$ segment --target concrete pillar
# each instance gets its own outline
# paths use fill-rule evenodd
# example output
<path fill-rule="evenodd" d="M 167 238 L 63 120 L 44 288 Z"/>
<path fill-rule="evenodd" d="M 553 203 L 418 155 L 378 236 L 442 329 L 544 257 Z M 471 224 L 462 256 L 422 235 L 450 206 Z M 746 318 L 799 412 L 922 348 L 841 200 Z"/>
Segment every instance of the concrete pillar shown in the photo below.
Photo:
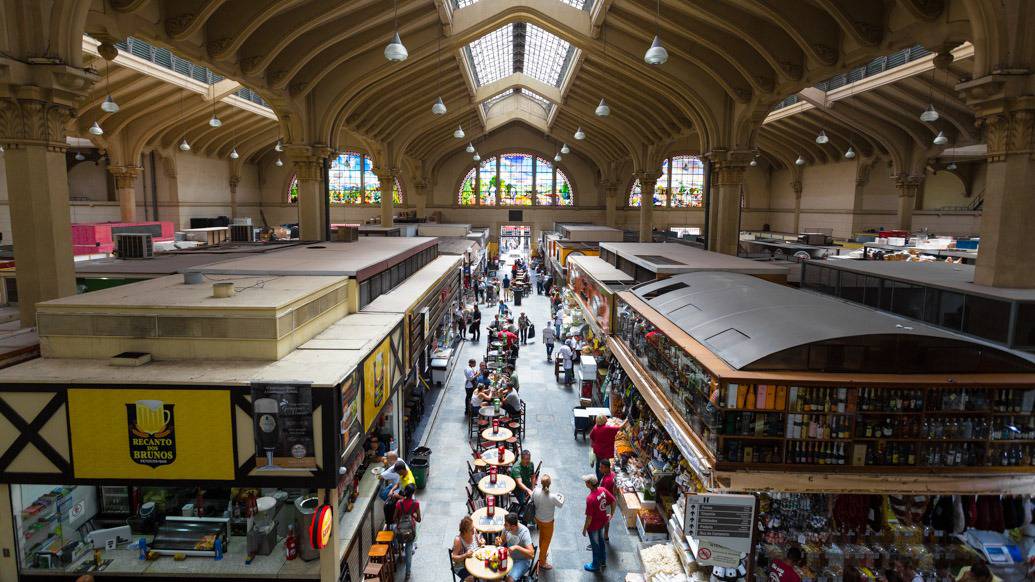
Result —
<path fill-rule="evenodd" d="M 231 218 L 237 217 L 237 191 L 240 181 L 240 175 L 231 175 L 229 179 L 230 199 L 230 204 Z"/>
<path fill-rule="evenodd" d="M 709 226 L 709 232 L 714 234 L 714 245 L 710 250 L 734 256 L 738 254 L 740 226 L 740 210 L 741 188 L 743 183 L 746 161 L 728 159 L 714 164 L 711 203 L 715 208 L 714 213 L 714 223 Z"/>
<path fill-rule="evenodd" d="M 24 71 L 26 83 L 35 78 L 40 84 L 12 85 L 0 84 L 0 144 L 5 147 L 6 178 L 13 235 L 16 242 L 14 250 L 21 323 L 26 326 L 35 326 L 35 306 L 37 302 L 73 295 L 75 288 L 70 221 L 69 194 L 65 152 L 65 127 L 75 114 L 74 107 L 82 92 L 74 92 L 68 88 L 42 87 L 47 83 L 68 83 L 78 79 L 77 89 L 84 92 L 94 80 L 81 71 L 58 65 L 24 65 L 17 62 L 7 78 L 20 76 L 19 69 L 33 69 Z"/>
<path fill-rule="evenodd" d="M 639 218 L 639 242 L 653 242 L 653 220 L 652 215 L 654 206 L 653 201 L 656 185 L 660 172 L 655 171 L 653 172 L 639 172 L 634 175 L 640 181 L 641 195 L 641 202 Z"/>
<path fill-rule="evenodd" d="M 606 225 L 613 228 L 617 227 L 618 187 L 617 181 L 613 180 L 607 180 L 602 183 L 605 195 L 605 207 Z"/>
<path fill-rule="evenodd" d="M 317 241 L 326 240 L 325 213 L 327 194 L 324 190 L 323 167 L 324 158 L 329 154 L 329 150 L 305 146 L 288 145 L 286 149 L 293 164 L 296 177 L 298 181 L 298 207 L 299 239 L 304 240 Z"/>
<path fill-rule="evenodd" d="M 912 228 L 912 220 L 913 212 L 916 207 L 918 195 L 923 183 L 923 176 L 914 176 L 905 174 L 896 175 L 896 187 L 899 193 L 898 208 L 899 230 L 910 231 Z"/>
<path fill-rule="evenodd" d="M 426 218 L 427 196 L 429 194 L 431 182 L 429 178 L 425 177 L 420 177 L 415 184 L 415 199 L 413 202 L 416 215 L 418 219 Z"/>
<path fill-rule="evenodd" d="M 125 166 L 110 166 L 108 169 L 114 178 L 117 198 L 120 206 L 120 219 L 124 222 L 136 222 L 136 191 L 135 187 L 137 178 L 140 174 L 141 168 L 137 166 L 127 165 Z"/>
<path fill-rule="evenodd" d="M 793 234 L 800 234 L 801 230 L 800 220 L 801 200 L 803 189 L 803 185 L 802 180 L 798 179 L 791 182 L 792 187 L 795 197 L 795 201 L 793 227 Z"/>
<path fill-rule="evenodd" d="M 381 225 L 384 227 L 391 227 L 394 223 L 394 209 L 393 190 L 395 181 L 399 174 L 398 168 L 388 168 L 384 169 L 377 169 L 376 174 L 379 180 L 381 187 L 381 203 L 380 207 Z"/>
<path fill-rule="evenodd" d="M 319 551 L 319 559 L 320 581 L 335 582 L 340 578 L 340 563 L 338 553 L 338 546 L 342 534 L 339 529 L 340 516 L 338 512 L 340 498 L 336 487 L 327 489 L 317 489 L 317 498 L 324 499 L 332 508 L 332 528 L 330 538 L 326 546 Z M 297 536 L 300 532 L 295 532 Z"/>

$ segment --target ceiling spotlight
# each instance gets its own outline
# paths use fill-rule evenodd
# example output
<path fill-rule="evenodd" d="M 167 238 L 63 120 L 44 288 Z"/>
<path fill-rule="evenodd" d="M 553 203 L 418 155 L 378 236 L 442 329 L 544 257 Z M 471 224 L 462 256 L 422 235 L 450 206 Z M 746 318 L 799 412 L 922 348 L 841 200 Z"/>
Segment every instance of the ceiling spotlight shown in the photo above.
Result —
<path fill-rule="evenodd" d="M 937 135 L 933 140 L 934 145 L 945 145 L 949 141 L 942 131 L 939 131 Z"/>
<path fill-rule="evenodd" d="M 758 163 L 757 158 L 753 158 L 750 162 L 749 165 L 752 167 L 757 167 Z"/>
<path fill-rule="evenodd" d="M 581 127 L 578 127 L 574 134 L 574 138 L 577 140 L 584 140 L 586 136 L 585 132 L 583 131 Z"/>
<path fill-rule="evenodd" d="M 275 165 L 278 167 L 282 167 L 284 165 L 283 161 L 279 158 L 275 161 Z"/>
<path fill-rule="evenodd" d="M 850 146 L 848 150 L 845 152 L 844 157 L 847 159 L 854 159 L 856 156 L 856 154 L 851 146 Z"/>
<path fill-rule="evenodd" d="M 283 145 L 280 139 L 278 139 L 273 149 L 277 152 L 282 152 L 284 149 Z"/>
<path fill-rule="evenodd" d="M 109 94 L 101 105 L 101 109 L 106 112 L 110 113 L 114 113 L 118 112 L 120 108 L 118 104 L 114 101 L 113 97 Z"/>
<path fill-rule="evenodd" d="M 239 154 L 236 149 L 236 147 L 234 147 L 231 152 L 229 156 L 231 160 L 232 159 L 235 160 L 239 158 Z"/>
<path fill-rule="evenodd" d="M 453 133 L 454 138 L 459 139 L 463 139 L 466 135 L 462 128 L 462 126 L 458 126 L 458 127 Z"/>
<path fill-rule="evenodd" d="M 476 151 L 472 157 L 473 160 L 477 162 L 481 160 L 481 158 L 480 156 Z"/>
<path fill-rule="evenodd" d="M 606 103 L 605 99 L 602 98 L 599 104 L 595 110 L 595 114 L 599 117 L 605 117 L 609 116 L 610 112 L 610 107 Z"/>
<path fill-rule="evenodd" d="M 930 104 L 927 109 L 922 112 L 920 116 L 920 120 L 928 123 L 936 121 L 940 117 L 933 104 Z"/>
<path fill-rule="evenodd" d="M 806 163 L 806 161 L 800 154 L 797 159 L 795 161 L 795 165 L 800 166 L 804 166 Z"/>
<path fill-rule="evenodd" d="M 103 130 L 98 123 L 99 122 L 94 122 L 88 130 L 90 134 L 98 136 L 103 135 Z"/>
<path fill-rule="evenodd" d="M 444 103 L 440 96 L 433 105 L 431 110 L 433 114 L 439 116 L 443 115 L 447 113 L 447 108 Z"/>
<path fill-rule="evenodd" d="M 465 148 L 467 153 L 473 153 L 476 151 L 474 145 L 473 147 L 473 143 L 469 143 L 469 145 Z"/>
<path fill-rule="evenodd" d="M 222 122 L 214 113 L 211 119 L 210 119 L 208 123 L 210 127 L 217 128 L 221 126 Z"/>
<path fill-rule="evenodd" d="M 191 147 L 185 138 L 184 137 L 178 147 L 182 151 L 186 152 L 191 150 Z"/>
<path fill-rule="evenodd" d="M 646 52 L 644 58 L 645 62 L 650 65 L 661 65 L 668 61 L 668 54 L 661 41 L 660 36 L 656 35 L 650 47 Z"/>
<path fill-rule="evenodd" d="M 554 158 L 555 163 L 556 162 L 560 162 L 562 159 L 560 153 L 557 153 Z"/>
<path fill-rule="evenodd" d="M 384 55 L 387 60 L 394 62 L 400 62 L 406 60 L 408 57 L 408 52 L 406 48 L 402 43 L 397 31 L 390 42 L 384 49 Z"/>
<path fill-rule="evenodd" d="M 829 138 L 828 137 L 823 130 L 821 130 L 815 139 L 816 144 L 825 144 L 829 142 Z"/>
<path fill-rule="evenodd" d="M 560 153 L 566 155 L 570 153 L 570 147 L 565 143 L 566 144 L 562 144 L 562 146 L 560 150 Z"/>
<path fill-rule="evenodd" d="M 946 165 L 946 169 L 949 170 L 956 170 L 958 166 L 955 162 L 950 162 L 950 163 Z"/>
<path fill-rule="evenodd" d="M 83 161 L 87 158 L 80 152 L 76 152 L 75 156 L 75 160 L 79 161 Z"/>

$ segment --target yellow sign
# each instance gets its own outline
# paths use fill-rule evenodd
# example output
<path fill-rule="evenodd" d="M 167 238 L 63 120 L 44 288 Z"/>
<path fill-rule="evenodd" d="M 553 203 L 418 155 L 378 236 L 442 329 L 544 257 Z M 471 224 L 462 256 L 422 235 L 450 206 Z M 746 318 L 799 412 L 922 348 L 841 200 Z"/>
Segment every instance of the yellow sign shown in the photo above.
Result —
<path fill-rule="evenodd" d="M 390 346 L 390 338 L 385 338 L 381 344 L 368 356 L 364 363 L 364 412 L 363 416 L 365 432 L 369 430 L 379 412 L 386 402 L 390 393 L 392 384 L 391 372 L 392 368 Z"/>
<path fill-rule="evenodd" d="M 75 477 L 98 479 L 136 478 L 157 479 L 197 479 L 230 480 L 234 478 L 234 467 L 230 409 L 230 392 L 224 390 L 115 389 L 68 389 L 70 427 Z"/>

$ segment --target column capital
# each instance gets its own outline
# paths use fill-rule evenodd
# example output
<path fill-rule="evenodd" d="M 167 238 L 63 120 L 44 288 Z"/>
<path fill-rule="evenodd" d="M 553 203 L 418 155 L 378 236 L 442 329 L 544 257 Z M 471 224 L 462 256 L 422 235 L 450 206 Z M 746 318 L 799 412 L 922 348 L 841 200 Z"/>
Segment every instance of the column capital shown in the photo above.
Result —
<path fill-rule="evenodd" d="M 108 171 L 114 177 L 116 189 L 130 189 L 134 188 L 137 177 L 140 175 L 141 169 L 139 166 L 131 165 L 123 165 L 119 166 L 109 166 Z"/>
<path fill-rule="evenodd" d="M 229 186 L 232 193 L 236 191 L 239 185 L 241 178 L 239 175 L 231 175 L 229 178 Z"/>
<path fill-rule="evenodd" d="M 717 164 L 740 165 L 745 166 L 749 164 L 752 159 L 756 157 L 757 151 L 750 149 L 743 149 L 723 147 L 715 147 L 701 157 L 703 157 Z"/>
<path fill-rule="evenodd" d="M 311 146 L 302 144 L 285 144 L 284 148 L 288 160 L 292 162 L 297 178 L 300 182 L 305 181 L 322 181 L 323 177 L 322 173 L 324 160 L 332 155 L 332 150 L 320 144 Z"/>
<path fill-rule="evenodd" d="M 639 171 L 633 173 L 634 178 L 639 179 L 642 188 L 649 186 L 652 190 L 653 189 L 658 179 L 660 178 L 661 174 L 660 170 L 653 170 L 651 171 Z"/>
<path fill-rule="evenodd" d="M 67 150 L 66 133 L 66 126 L 76 113 L 71 107 L 42 100 L 34 99 L 4 98 L 0 97 L 0 144 L 13 148 L 28 146 L 44 146 L 53 151 L 63 152 Z"/>
<path fill-rule="evenodd" d="M 803 190 L 803 184 L 801 180 L 794 180 L 790 183 L 795 194 L 796 198 L 800 198 L 802 194 Z"/>
<path fill-rule="evenodd" d="M 990 162 L 1002 162 L 1007 155 L 1020 154 L 1035 155 L 1035 142 L 1033 138 L 1035 122 L 1035 96 L 1030 95 L 1027 88 L 1035 81 L 1035 75 L 1026 71 L 1018 74 L 992 74 L 959 84 L 955 88 L 963 94 L 966 103 L 975 112 L 976 126 L 983 130 L 987 146 L 986 158 Z"/>
<path fill-rule="evenodd" d="M 724 162 L 717 162 L 713 168 L 715 184 L 720 187 L 725 186 L 740 186 L 743 182 L 744 174 L 747 167 L 747 163 L 726 161 Z"/>
<path fill-rule="evenodd" d="M 373 170 L 374 174 L 381 180 L 393 180 L 399 177 L 401 173 L 400 169 L 396 167 L 382 168 L 375 167 Z"/>
<path fill-rule="evenodd" d="M 895 178 L 895 184 L 899 192 L 899 197 L 907 197 L 914 198 L 916 197 L 925 177 L 905 174 L 898 174 Z"/>

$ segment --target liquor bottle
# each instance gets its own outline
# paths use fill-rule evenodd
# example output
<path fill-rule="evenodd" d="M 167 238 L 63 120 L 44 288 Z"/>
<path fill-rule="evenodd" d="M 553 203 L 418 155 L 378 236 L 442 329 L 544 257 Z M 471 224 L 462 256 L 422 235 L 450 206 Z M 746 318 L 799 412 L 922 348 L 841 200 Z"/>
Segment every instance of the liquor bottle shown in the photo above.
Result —
<path fill-rule="evenodd" d="M 296 559 L 298 546 L 294 531 L 294 524 L 289 524 L 288 529 L 288 533 L 284 543 L 285 555 L 286 560 L 292 560 Z"/>

